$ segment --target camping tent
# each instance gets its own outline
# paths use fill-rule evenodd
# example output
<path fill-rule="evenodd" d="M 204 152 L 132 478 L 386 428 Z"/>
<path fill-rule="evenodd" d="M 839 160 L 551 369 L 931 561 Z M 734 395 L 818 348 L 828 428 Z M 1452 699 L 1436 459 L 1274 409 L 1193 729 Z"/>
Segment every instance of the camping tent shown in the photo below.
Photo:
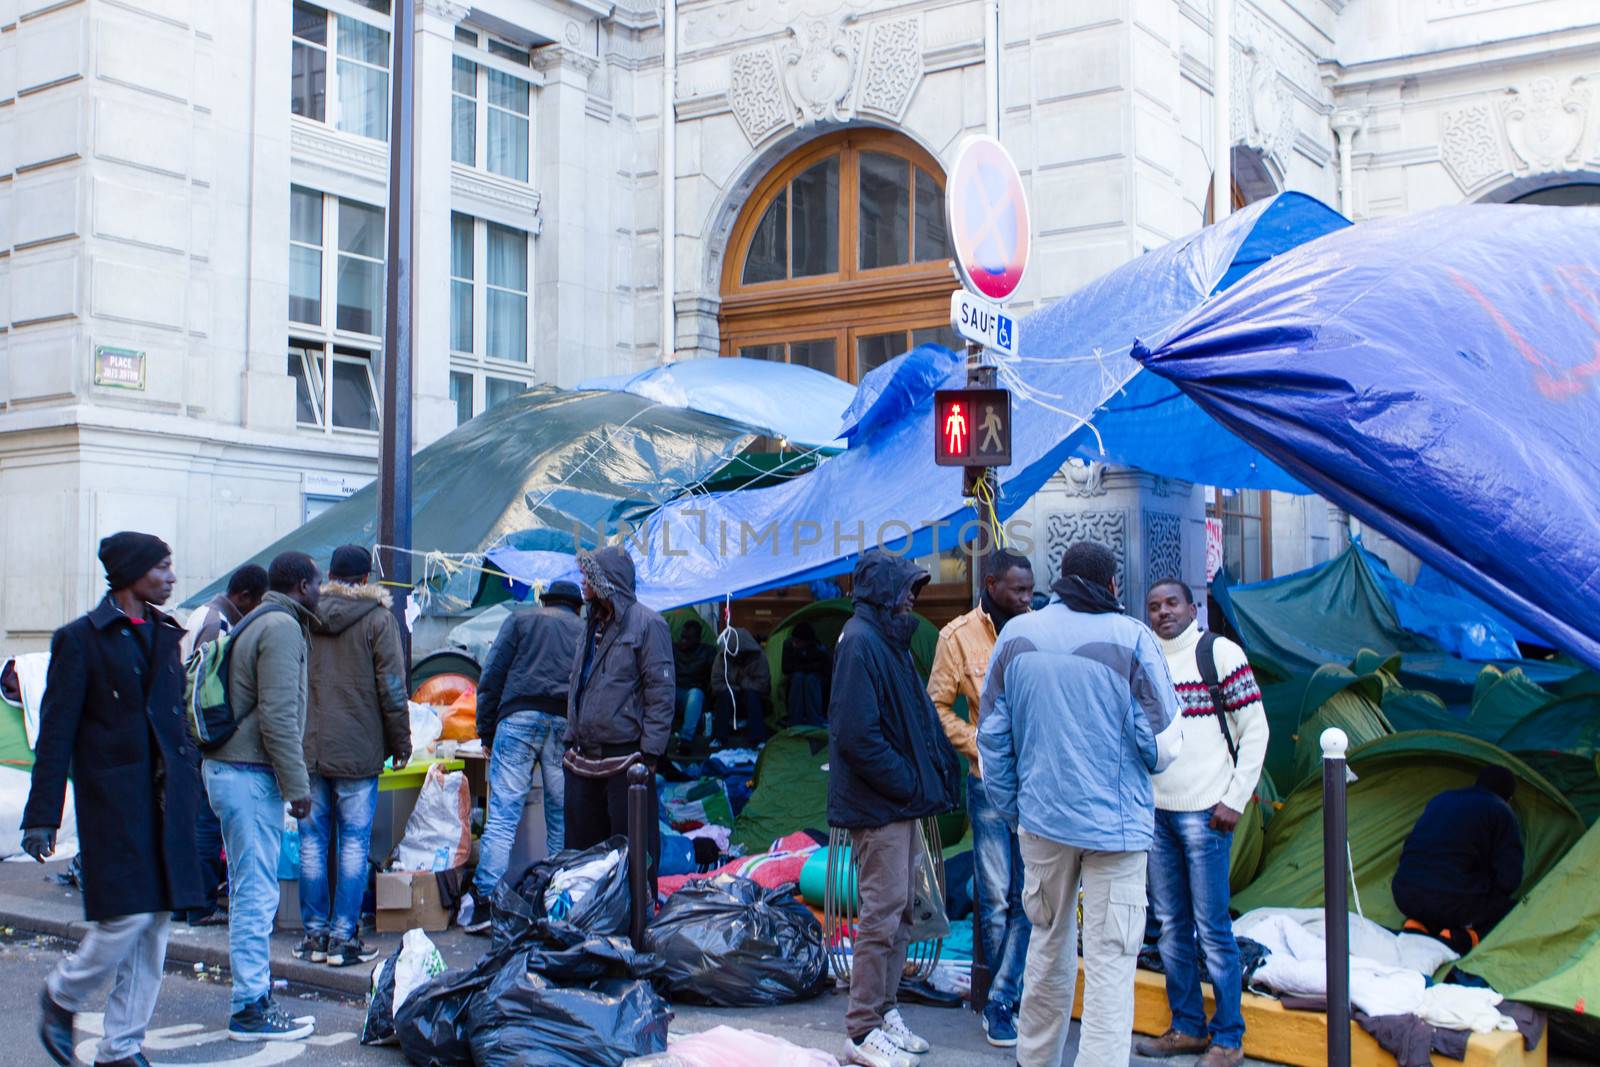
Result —
<path fill-rule="evenodd" d="M 1600 1003 L 1600 894 L 1594 890 L 1600 879 L 1600 824 L 1591 828 L 1459 965 L 1459 969 L 1484 979 L 1509 999 L 1585 1015 Z"/>
<path fill-rule="evenodd" d="M 493 407 L 417 453 L 413 465 L 413 545 L 418 552 L 478 553 L 506 539 L 515 547 L 560 551 L 568 569 L 575 541 L 592 543 L 597 529 L 608 533 L 720 469 L 757 434 L 754 428 L 710 415 L 667 406 L 624 392 L 569 392 L 542 385 Z M 370 546 L 376 542 L 377 504 L 375 483 L 369 485 L 255 555 L 250 561 L 264 565 L 282 550 L 304 551 L 325 564 L 335 546 L 348 543 Z M 467 572 L 464 595 L 452 588 L 456 608 L 473 601 L 478 574 Z M 226 574 L 185 603 L 191 607 L 204 602 L 224 587 Z"/>
<path fill-rule="evenodd" d="M 765 649 L 772 681 L 772 711 L 768 722 L 779 723 L 786 721 L 786 692 L 782 671 L 782 646 L 797 625 L 809 621 L 821 643 L 830 650 L 836 645 L 842 627 L 852 614 L 852 601 L 844 596 L 812 602 L 796 610 L 779 622 L 767 639 Z M 939 632 L 925 617 L 917 615 L 917 625 L 911 640 L 910 650 L 919 674 L 925 679 L 930 674 Z"/>
<path fill-rule="evenodd" d="M 1568 801 L 1524 762 L 1488 743 L 1462 735 L 1437 732 L 1409 732 L 1382 737 L 1350 751 L 1347 762 L 1357 776 L 1348 791 L 1349 839 L 1361 909 L 1368 918 L 1397 929 L 1403 921 L 1389 890 L 1404 841 L 1429 800 L 1442 791 L 1471 784 L 1482 767 L 1492 763 L 1509 768 L 1519 780 L 1513 805 L 1523 832 L 1526 854 L 1523 893 L 1538 883 L 1585 830 L 1583 820 Z M 1322 782 L 1315 777 L 1291 791 L 1267 828 L 1262 871 L 1248 888 L 1234 896 L 1233 908 L 1240 912 L 1266 906 L 1315 907 L 1323 906 Z"/>

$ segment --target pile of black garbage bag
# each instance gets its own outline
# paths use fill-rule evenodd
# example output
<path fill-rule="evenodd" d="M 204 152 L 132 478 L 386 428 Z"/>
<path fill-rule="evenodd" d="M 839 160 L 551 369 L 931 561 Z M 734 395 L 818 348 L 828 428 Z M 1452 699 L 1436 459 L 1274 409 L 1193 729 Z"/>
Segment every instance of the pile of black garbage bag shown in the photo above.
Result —
<path fill-rule="evenodd" d="M 815 995 L 825 987 L 826 964 L 821 926 L 809 910 L 795 898 L 793 884 L 769 890 L 744 877 L 723 877 L 686 884 L 671 896 L 646 931 L 645 948 L 662 962 L 658 978 L 675 1000 L 733 1007 L 778 1005 Z"/>
<path fill-rule="evenodd" d="M 665 1051 L 670 1011 L 649 980 L 662 966 L 654 956 L 635 951 L 624 935 L 628 926 L 629 900 L 625 838 L 618 837 L 588 850 L 568 850 L 535 865 L 514 882 L 503 882 L 491 903 L 492 947 L 471 969 L 445 973 L 410 994 L 393 1021 L 401 1048 L 411 1063 L 431 1067 L 511 1067 L 515 1065 L 619 1066 L 625 1059 Z M 556 873 L 603 857 L 621 849 L 622 859 L 559 921 L 545 914 L 544 893 Z"/>
<path fill-rule="evenodd" d="M 625 837 L 616 837 L 592 849 L 564 851 L 501 883 L 491 902 L 492 948 L 471 968 L 441 975 L 410 993 L 393 1019 L 393 1032 L 409 1061 L 422 1067 L 517 1067 L 532 1065 L 615 1066 L 630 1058 L 665 1051 L 671 1013 L 663 994 L 682 1000 L 728 1006 L 773 1005 L 817 994 L 824 988 L 826 969 L 820 924 L 793 896 L 794 886 L 769 891 L 747 879 L 730 877 L 691 883 L 672 895 L 646 932 L 646 952 L 636 951 L 626 937 L 630 901 Z M 546 913 L 544 898 L 553 879 L 562 872 L 607 856 L 618 849 L 622 859 L 559 919 Z"/>

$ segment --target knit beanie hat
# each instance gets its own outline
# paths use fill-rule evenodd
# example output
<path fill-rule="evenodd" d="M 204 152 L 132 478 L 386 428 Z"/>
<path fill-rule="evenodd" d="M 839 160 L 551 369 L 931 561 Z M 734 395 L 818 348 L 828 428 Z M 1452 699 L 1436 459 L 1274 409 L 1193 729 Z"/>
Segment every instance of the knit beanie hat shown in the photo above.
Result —
<path fill-rule="evenodd" d="M 106 571 L 108 585 L 113 590 L 125 589 L 131 586 L 157 565 L 172 554 L 170 547 L 162 540 L 154 535 L 131 531 L 121 531 L 100 540 L 98 555 Z"/>

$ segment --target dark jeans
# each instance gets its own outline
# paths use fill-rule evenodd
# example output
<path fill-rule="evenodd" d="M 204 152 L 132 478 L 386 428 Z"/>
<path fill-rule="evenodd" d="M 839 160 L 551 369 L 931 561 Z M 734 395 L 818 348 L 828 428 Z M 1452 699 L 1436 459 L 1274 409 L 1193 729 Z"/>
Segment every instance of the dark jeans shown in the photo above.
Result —
<path fill-rule="evenodd" d="M 766 740 L 767 734 L 764 718 L 766 694 L 753 690 L 736 690 L 738 727 L 737 734 L 757 743 Z M 733 722 L 735 704 L 730 698 L 727 688 L 713 686 L 714 716 L 713 741 L 726 745 L 733 741 L 735 734 Z"/>
<path fill-rule="evenodd" d="M 195 841 L 203 886 L 205 906 L 190 913 L 192 917 L 200 918 L 217 908 L 219 887 L 226 877 L 226 864 L 224 859 L 221 823 L 211 808 L 209 801 L 202 793 L 197 809 L 195 833 Z"/>
<path fill-rule="evenodd" d="M 1210 1036 L 1215 1044 L 1231 1049 L 1241 1048 L 1245 1029 L 1242 1013 L 1242 964 L 1231 922 L 1229 879 L 1232 833 L 1213 830 L 1209 827 L 1210 811 L 1179 812 L 1155 810 L 1154 841 L 1149 854 L 1149 896 L 1162 927 L 1159 948 L 1166 974 L 1166 987 L 1174 1030 L 1191 1037 Z M 1204 1010 L 1197 945 L 1202 947 L 1214 994 L 1214 1014 L 1208 1026 Z"/>
<path fill-rule="evenodd" d="M 1448 928 L 1456 932 L 1467 926 L 1483 935 L 1497 925 L 1514 906 L 1515 900 L 1511 897 L 1499 894 L 1470 894 L 1454 892 L 1440 887 L 1423 887 L 1397 882 L 1392 885 L 1392 892 L 1396 905 L 1407 918 L 1418 920 L 1435 933 Z"/>
<path fill-rule="evenodd" d="M 603 842 L 615 835 L 626 835 L 628 831 L 627 800 L 629 787 L 626 772 L 599 779 L 582 777 L 564 768 L 565 788 L 565 848 L 583 850 Z M 646 842 L 649 858 L 649 876 L 653 905 L 661 851 L 657 792 L 653 781 L 647 786 Z"/>
<path fill-rule="evenodd" d="M 992 975 L 988 1001 L 1015 1007 L 1019 1001 L 1032 927 L 1022 907 L 1024 872 L 1017 835 L 999 811 L 989 801 L 981 779 L 968 776 L 968 809 L 972 829 L 975 883 L 981 923 L 985 961 Z"/>
<path fill-rule="evenodd" d="M 786 693 L 788 724 L 792 726 L 816 726 L 825 727 L 827 723 L 827 706 L 825 701 L 823 676 L 815 672 L 796 672 L 788 676 Z"/>

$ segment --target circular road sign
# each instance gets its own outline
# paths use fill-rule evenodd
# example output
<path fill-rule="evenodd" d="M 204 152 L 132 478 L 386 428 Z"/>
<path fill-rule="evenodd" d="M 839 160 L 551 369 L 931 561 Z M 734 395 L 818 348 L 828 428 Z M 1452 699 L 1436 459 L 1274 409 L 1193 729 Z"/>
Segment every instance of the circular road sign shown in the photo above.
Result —
<path fill-rule="evenodd" d="M 967 288 L 996 303 L 1008 300 L 1019 286 L 1030 254 L 1031 228 L 1026 196 L 1019 172 L 1005 147 L 993 137 L 981 135 L 968 138 L 961 146 L 946 183 L 946 214 L 958 267 Z"/>

